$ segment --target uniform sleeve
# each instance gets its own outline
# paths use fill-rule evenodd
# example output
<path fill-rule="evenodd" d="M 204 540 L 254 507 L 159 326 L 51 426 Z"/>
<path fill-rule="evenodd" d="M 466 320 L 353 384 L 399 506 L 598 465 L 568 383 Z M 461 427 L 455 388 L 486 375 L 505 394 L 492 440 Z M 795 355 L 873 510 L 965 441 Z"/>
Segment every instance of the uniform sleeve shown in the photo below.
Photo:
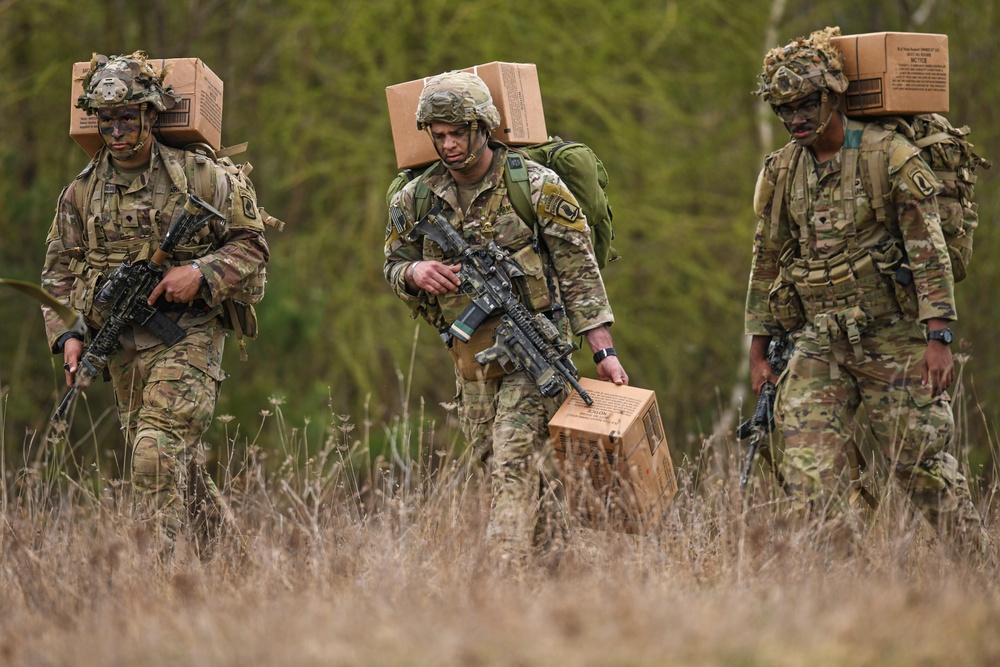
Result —
<path fill-rule="evenodd" d="M 214 236 L 221 240 L 212 251 L 198 260 L 207 283 L 209 295 L 206 301 L 212 306 L 218 305 L 226 299 L 238 294 L 246 295 L 263 294 L 263 277 L 269 258 L 269 249 L 264 236 L 264 224 L 257 206 L 256 196 L 252 185 L 249 181 L 231 176 L 222 169 L 217 167 L 214 176 L 212 203 L 226 216 L 224 222 L 216 218 L 212 221 Z"/>
<path fill-rule="evenodd" d="M 934 318 L 957 320 L 955 301 L 953 272 L 941 224 L 936 195 L 942 187 L 933 172 L 910 144 L 897 142 L 890 148 L 889 163 L 889 176 L 901 235 L 912 272 L 918 303 L 918 320 L 923 321 Z"/>
<path fill-rule="evenodd" d="M 779 272 L 778 260 L 782 246 L 791 238 L 787 214 L 784 210 L 779 217 L 777 229 L 772 229 L 771 219 L 774 191 L 773 155 L 769 157 L 759 175 L 755 192 L 754 206 L 757 222 L 753 243 L 752 261 L 745 308 L 745 335 L 776 335 L 784 330 L 773 317 L 768 306 L 768 294 Z"/>
<path fill-rule="evenodd" d="M 556 275 L 561 296 L 573 333 L 577 335 L 601 325 L 613 325 L 614 318 L 593 248 L 590 230 L 585 217 L 575 198 L 555 173 L 547 170 L 541 176 L 540 187 L 532 187 L 532 199 Z M 535 177 L 533 184 L 540 183 Z"/>
<path fill-rule="evenodd" d="M 70 186 L 64 189 L 58 200 L 54 218 L 46 239 L 47 246 L 41 280 L 41 287 L 51 295 L 70 305 L 70 297 L 74 281 L 74 275 L 70 270 L 70 261 L 83 259 L 83 225 L 81 215 L 75 208 L 73 194 L 80 181 L 74 181 Z M 42 309 L 48 343 L 54 354 L 56 342 L 68 329 L 58 315 L 50 308 L 43 305 Z"/>
<path fill-rule="evenodd" d="M 383 275 L 397 297 L 407 305 L 411 312 L 412 317 L 422 316 L 439 330 L 445 325 L 434 296 L 421 289 L 414 293 L 409 291 L 404 279 L 404 272 L 412 263 L 423 259 L 423 240 L 409 240 L 406 235 L 416 222 L 416 216 L 413 196 L 415 181 L 412 181 L 394 196 L 390 203 L 384 250 L 385 259 L 383 269 Z"/>

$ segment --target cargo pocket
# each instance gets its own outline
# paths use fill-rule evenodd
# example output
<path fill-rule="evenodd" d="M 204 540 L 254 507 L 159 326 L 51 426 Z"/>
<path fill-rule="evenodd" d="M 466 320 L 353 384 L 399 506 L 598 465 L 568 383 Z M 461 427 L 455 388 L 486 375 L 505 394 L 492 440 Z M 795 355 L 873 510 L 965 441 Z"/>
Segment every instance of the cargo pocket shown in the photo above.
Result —
<path fill-rule="evenodd" d="M 472 425 L 482 424 L 492 422 L 496 414 L 496 407 L 494 401 L 494 394 L 491 383 L 485 386 L 481 384 L 459 381 L 456 394 L 456 401 L 459 405 L 460 415 L 462 421 Z"/>
<path fill-rule="evenodd" d="M 196 344 L 188 348 L 188 363 L 214 380 L 221 382 L 227 377 L 222 368 L 222 359 L 224 348 L 225 335 L 220 328 L 213 327 L 205 336 L 212 336 L 206 345 Z"/>

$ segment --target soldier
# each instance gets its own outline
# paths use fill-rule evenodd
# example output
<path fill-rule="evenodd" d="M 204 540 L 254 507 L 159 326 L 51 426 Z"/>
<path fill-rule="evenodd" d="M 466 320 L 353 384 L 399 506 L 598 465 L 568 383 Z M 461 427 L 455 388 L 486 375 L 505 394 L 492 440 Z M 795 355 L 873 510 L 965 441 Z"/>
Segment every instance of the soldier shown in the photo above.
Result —
<path fill-rule="evenodd" d="M 191 519 L 198 529 L 192 536 L 201 554 L 208 554 L 223 522 L 232 522 L 226 506 L 205 467 L 200 439 L 211 421 L 224 373 L 221 366 L 224 344 L 223 303 L 230 299 L 251 303 L 261 296 L 268 249 L 250 181 L 234 177 L 213 161 L 160 143 L 152 134 L 159 114 L 172 108 L 180 98 L 149 65 L 142 51 L 128 56 L 94 56 L 76 106 L 95 116 L 104 145 L 78 177 L 61 193 L 51 228 L 42 279 L 42 287 L 83 314 L 92 334 L 109 315 L 94 295 L 117 266 L 150 257 L 174 219 L 182 215 L 188 192 L 199 196 L 225 215 L 225 220 L 214 219 L 198 235 L 178 246 L 163 278 L 148 299 L 186 332 L 182 340 L 170 348 L 138 325 L 121 335 L 121 347 L 107 361 L 121 426 L 132 455 L 132 482 L 141 515 L 153 525 L 158 553 L 168 556 L 182 527 Z M 50 308 L 43 308 L 51 351 L 64 357 L 67 385 L 72 385 L 86 341 L 66 327 Z"/>
<path fill-rule="evenodd" d="M 848 84 L 842 70 L 840 53 L 830 40 L 840 29 L 828 28 L 767 53 L 757 93 L 770 104 L 791 135 L 790 144 L 765 158 L 753 202 L 758 219 L 746 307 L 745 332 L 751 336 L 750 367 L 753 387 L 758 394 L 765 380 L 777 381 L 764 356 L 770 337 L 790 332 L 795 347 L 779 390 L 776 418 L 785 439 L 781 470 L 795 498 L 806 506 L 836 514 L 842 510 L 855 411 L 863 404 L 877 442 L 890 462 L 895 479 L 942 537 L 955 537 L 961 546 L 976 550 L 988 547 L 989 539 L 955 457 L 947 451 L 955 428 L 947 389 L 954 377 L 949 324 L 956 319 L 953 275 L 935 198 L 941 185 L 914 145 L 901 135 L 886 136 L 890 191 L 885 217 L 877 202 L 870 201 L 869 170 L 862 167 L 861 140 L 881 127 L 847 118 L 837 109 Z"/>
<path fill-rule="evenodd" d="M 527 276 L 517 279 L 520 299 L 528 308 L 557 320 L 563 311 L 573 333 L 584 336 L 595 355 L 599 379 L 627 385 L 628 378 L 617 357 L 609 328 L 614 320 L 594 254 L 588 226 L 574 197 L 553 171 L 527 160 L 532 205 L 538 210 L 537 230 L 516 215 L 506 191 L 503 174 L 508 154 L 507 147 L 489 137 L 501 120 L 487 87 L 479 77 L 466 72 L 449 72 L 430 79 L 421 94 L 416 115 L 418 129 L 426 129 L 441 160 L 422 179 L 445 216 L 471 246 L 479 246 L 491 239 L 523 267 Z M 550 447 L 546 425 L 566 394 L 546 398 L 524 372 L 507 373 L 494 361 L 483 368 L 472 356 L 493 343 L 494 319 L 482 323 L 468 345 L 452 338 L 449 348 L 455 361 L 460 418 L 464 434 L 475 451 L 492 453 L 492 501 L 487 536 L 506 562 L 521 562 L 530 552 L 533 536 L 546 517 L 539 510 L 539 466 Z M 416 221 L 414 179 L 392 199 L 385 248 L 384 276 L 400 299 L 440 331 L 446 331 L 470 301 L 459 292 L 458 265 L 443 261 L 442 249 L 428 239 L 414 241 L 407 238 Z M 561 200 L 562 206 L 545 206 Z"/>

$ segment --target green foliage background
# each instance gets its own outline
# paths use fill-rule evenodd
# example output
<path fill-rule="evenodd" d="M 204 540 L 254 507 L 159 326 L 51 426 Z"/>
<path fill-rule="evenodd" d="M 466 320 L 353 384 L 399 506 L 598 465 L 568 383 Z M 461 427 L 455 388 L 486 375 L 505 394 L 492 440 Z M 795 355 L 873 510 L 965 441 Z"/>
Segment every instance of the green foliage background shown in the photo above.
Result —
<path fill-rule="evenodd" d="M 38 281 L 47 230 L 58 193 L 88 162 L 67 134 L 71 65 L 95 53 L 118 54 L 144 48 L 152 57 L 201 57 L 225 82 L 224 144 L 251 141 L 248 154 L 262 204 L 289 224 L 283 234 L 271 234 L 272 257 L 268 295 L 259 308 L 262 336 L 250 344 L 250 361 L 241 364 L 234 349 L 226 357 L 229 374 L 217 413 L 233 415 L 252 432 L 270 396 L 282 396 L 284 419 L 294 424 L 336 413 L 367 420 L 376 431 L 403 411 L 406 395 L 423 398 L 428 415 L 442 422 L 454 387 L 450 361 L 431 328 L 412 320 L 381 279 L 385 188 L 396 172 L 384 94 L 386 85 L 493 60 L 537 63 L 550 132 L 589 143 L 608 166 L 620 261 L 604 273 L 616 315 L 615 340 L 634 385 L 656 390 L 673 448 L 691 453 L 734 398 L 746 391 L 742 310 L 753 227 L 751 196 L 762 155 L 784 143 L 782 128 L 750 93 L 765 49 L 825 25 L 839 25 L 845 34 L 888 30 L 948 33 L 950 38 L 952 119 L 974 127 L 973 140 L 986 157 L 1000 157 L 1000 128 L 995 121 L 998 8 L 991 2 L 917 0 L 628 0 L 549 0 L 545 3 L 429 0 L 155 0 L 148 1 L 10 0 L 0 3 L 0 277 Z M 61 390 L 61 372 L 46 349 L 38 306 L 13 292 L 0 292 L 0 383 L 4 449 L 13 458 L 34 447 Z M 974 361 L 966 369 L 971 440 L 984 454 L 998 415 L 1000 360 L 992 342 L 1000 304 L 991 296 L 998 279 L 996 217 L 999 178 L 987 171 L 978 190 L 982 216 L 972 277 L 960 286 L 959 337 Z M 90 391 L 97 448 L 119 446 L 106 387 Z M 577 362 L 584 375 L 594 375 L 588 353 Z"/>

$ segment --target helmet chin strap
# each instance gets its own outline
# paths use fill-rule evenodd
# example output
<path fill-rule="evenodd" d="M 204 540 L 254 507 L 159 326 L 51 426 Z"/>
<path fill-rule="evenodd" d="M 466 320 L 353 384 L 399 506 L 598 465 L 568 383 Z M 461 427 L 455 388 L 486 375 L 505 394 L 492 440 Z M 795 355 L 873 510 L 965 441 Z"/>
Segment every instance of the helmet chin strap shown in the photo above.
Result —
<path fill-rule="evenodd" d="M 444 163 L 448 169 L 454 171 L 463 171 L 473 164 L 487 144 L 489 139 L 487 134 L 484 138 L 483 143 L 477 149 L 473 150 L 471 144 L 479 135 L 478 130 L 479 125 L 478 120 L 473 120 L 470 124 L 470 146 L 467 157 L 461 164 L 454 166 Z"/>
<path fill-rule="evenodd" d="M 817 137 L 823 134 L 827 128 L 836 110 L 832 105 L 828 105 L 828 91 L 824 89 L 821 98 L 820 115 L 822 116 L 825 109 L 827 111 L 825 120 L 817 127 L 815 134 Z"/>

